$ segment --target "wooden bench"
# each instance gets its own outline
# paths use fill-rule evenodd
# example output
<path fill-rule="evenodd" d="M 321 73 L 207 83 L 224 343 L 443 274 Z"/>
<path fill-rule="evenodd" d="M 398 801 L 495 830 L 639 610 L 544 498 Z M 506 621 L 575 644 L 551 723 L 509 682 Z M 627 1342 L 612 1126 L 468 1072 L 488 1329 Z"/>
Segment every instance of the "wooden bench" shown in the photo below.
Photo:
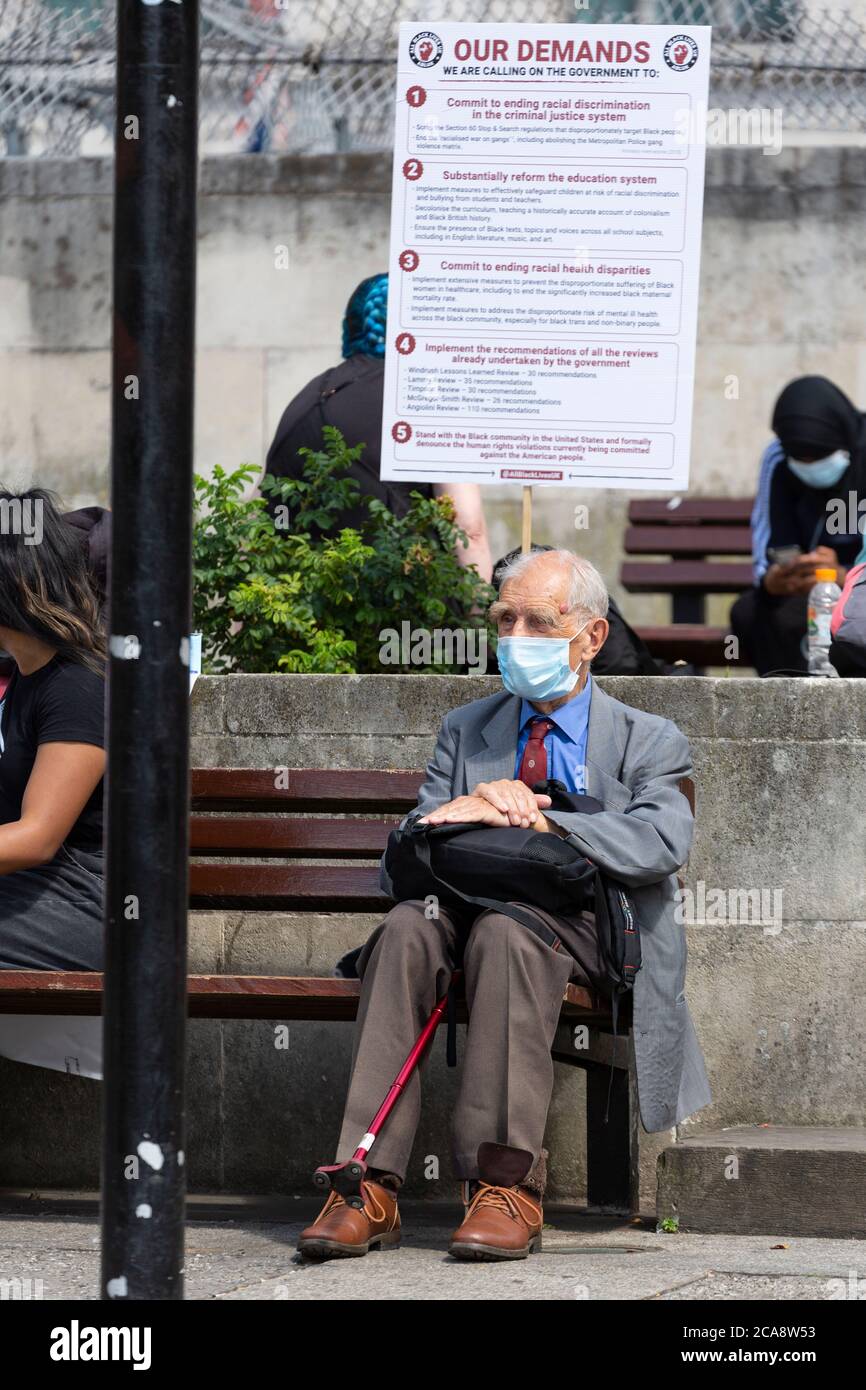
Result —
<path fill-rule="evenodd" d="M 653 654 L 669 662 L 683 660 L 701 667 L 729 664 L 724 645 L 730 629 L 706 625 L 706 596 L 718 593 L 737 595 L 752 585 L 752 564 L 739 558 L 752 555 L 750 516 L 753 503 L 752 498 L 639 499 L 630 502 L 624 548 L 626 555 L 642 556 L 642 560 L 622 562 L 621 581 L 628 593 L 669 593 L 672 605 L 672 624 L 635 628 Z M 666 557 L 660 561 L 646 557 Z"/>
<path fill-rule="evenodd" d="M 198 769 L 192 772 L 190 903 L 191 909 L 316 910 L 351 913 L 388 910 L 390 902 L 378 887 L 378 862 L 391 828 L 416 804 L 422 771 L 290 770 L 279 785 L 272 770 Z M 620 1013 L 619 1036 L 613 1037 L 609 1003 L 593 991 L 569 984 L 566 989 L 551 1056 L 587 1072 L 588 1204 L 595 1209 L 635 1212 L 638 1208 L 638 1115 L 630 1033 L 630 999 Z M 361 982 L 334 977 L 194 975 L 188 977 L 188 1014 L 194 1018 L 352 1021 L 356 1015 Z M 0 1014 L 100 1015 L 102 1008 L 102 974 L 74 972 L 0 971 Z M 576 1026 L 588 1027 L 588 1045 L 575 1045 Z M 614 1065 L 608 1123 L 604 1123 L 612 1061 Z M 682 785 L 694 810 L 694 788 L 687 778 Z M 457 1021 L 466 1023 L 465 1000 L 458 1001 Z"/>

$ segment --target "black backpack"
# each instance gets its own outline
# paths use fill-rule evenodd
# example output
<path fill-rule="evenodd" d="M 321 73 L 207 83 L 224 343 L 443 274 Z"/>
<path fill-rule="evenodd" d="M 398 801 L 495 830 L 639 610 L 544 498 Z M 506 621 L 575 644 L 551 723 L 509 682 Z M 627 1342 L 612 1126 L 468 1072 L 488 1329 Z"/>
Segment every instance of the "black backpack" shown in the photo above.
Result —
<path fill-rule="evenodd" d="M 518 921 L 552 946 L 556 935 L 529 912 L 520 911 L 521 902 L 567 917 L 585 911 L 593 914 L 606 977 L 598 986 L 612 999 L 615 1014 L 618 997 L 631 990 L 641 963 L 640 931 L 635 907 L 625 887 L 597 867 L 574 846 L 556 834 L 515 827 L 488 827 L 475 824 L 419 825 L 416 818 L 390 834 L 384 861 L 396 901 L 433 897 L 463 916 L 467 906 L 493 909 Z M 593 814 L 603 810 L 602 804 L 590 796 L 568 792 L 557 778 L 535 783 L 532 791 L 550 796 L 553 809 Z"/>
<path fill-rule="evenodd" d="M 520 907 L 521 901 L 560 915 L 593 914 L 606 978 L 595 983 L 611 1000 L 613 1032 L 617 1036 L 620 997 L 631 991 L 641 963 L 640 929 L 636 911 L 626 888 L 589 861 L 577 848 L 557 835 L 516 827 L 484 827 L 473 823 L 438 826 L 419 825 L 416 817 L 390 834 L 384 861 L 396 901 L 433 898 L 465 916 L 467 904 L 477 909 L 490 908 L 521 923 L 549 945 L 555 944 L 555 932 Z M 596 813 L 605 808 L 590 796 L 568 792 L 556 778 L 534 784 L 532 791 L 551 796 L 552 809 Z M 448 1066 L 456 1066 L 456 1011 L 453 988 L 448 991 L 446 1055 Z M 608 1100 L 607 1121 L 614 1067 L 612 1062 Z"/>
<path fill-rule="evenodd" d="M 420 825 L 415 821 L 391 833 L 385 855 L 385 867 L 393 886 L 395 901 L 434 898 L 457 914 L 466 916 L 466 907 L 493 909 L 518 921 L 551 946 L 556 939 L 555 933 L 531 913 L 522 910 L 520 903 L 540 907 L 556 915 L 571 916 L 585 911 L 593 914 L 606 976 L 598 987 L 614 1001 L 632 988 L 641 959 L 639 926 L 634 906 L 625 888 L 595 866 L 575 847 L 557 835 L 516 827 L 480 827 L 476 824 Z"/>

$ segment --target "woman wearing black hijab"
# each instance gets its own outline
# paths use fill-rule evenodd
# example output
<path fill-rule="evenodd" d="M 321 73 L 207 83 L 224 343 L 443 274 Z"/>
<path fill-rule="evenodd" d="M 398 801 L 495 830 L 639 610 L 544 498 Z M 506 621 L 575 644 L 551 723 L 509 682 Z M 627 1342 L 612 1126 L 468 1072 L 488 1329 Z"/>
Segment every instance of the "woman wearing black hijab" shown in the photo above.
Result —
<path fill-rule="evenodd" d="M 764 453 L 758 494 L 752 516 L 755 587 L 738 598 L 731 611 L 731 627 L 741 643 L 743 653 L 761 675 L 807 673 L 806 628 L 807 599 L 817 567 L 835 568 L 840 587 L 863 542 L 857 528 L 861 498 L 866 511 L 866 417 L 837 386 L 822 376 L 806 376 L 789 383 L 778 397 L 771 422 L 776 438 Z"/>

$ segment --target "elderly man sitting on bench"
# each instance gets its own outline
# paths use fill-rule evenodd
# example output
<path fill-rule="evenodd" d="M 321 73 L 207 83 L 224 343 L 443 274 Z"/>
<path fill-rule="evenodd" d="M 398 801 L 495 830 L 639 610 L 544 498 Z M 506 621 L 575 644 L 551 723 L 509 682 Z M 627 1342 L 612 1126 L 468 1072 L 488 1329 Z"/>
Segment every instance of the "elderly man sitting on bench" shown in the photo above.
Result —
<path fill-rule="evenodd" d="M 686 962 L 685 932 L 675 917 L 676 874 L 689 852 L 694 822 L 678 783 L 692 772 L 688 742 L 672 722 L 614 700 L 593 683 L 589 666 L 606 639 L 608 594 L 597 570 L 568 550 L 522 554 L 506 570 L 492 614 L 499 632 L 498 658 L 505 690 L 458 708 L 444 718 L 413 816 L 434 824 L 453 822 L 522 827 L 564 836 L 590 860 L 631 888 L 642 931 L 642 965 L 633 984 L 634 1039 L 641 1119 L 648 1132 L 667 1129 L 711 1101 L 705 1068 L 683 992 Z M 453 1162 L 463 1184 L 464 1220 L 451 1238 L 450 1253 L 460 1259 L 521 1259 L 540 1246 L 547 1152 L 542 1146 L 553 1081 L 552 1042 L 568 981 L 600 989 L 603 980 L 597 939 L 581 913 L 565 919 L 532 907 L 557 938 L 553 946 L 501 912 L 484 910 L 471 921 L 463 959 L 469 1024 L 453 1126 Z M 424 901 L 404 901 L 394 906 L 357 958 L 362 983 L 349 1088 L 336 1162 L 350 1158 L 437 999 L 448 989 L 460 925 L 441 905 L 435 920 L 426 915 Z M 381 1132 L 363 1185 L 363 1210 L 332 1191 L 317 1219 L 300 1235 L 299 1250 L 308 1258 L 363 1255 L 372 1247 L 400 1244 L 397 1192 L 406 1175 L 420 1110 L 420 1077 L 417 1069 Z M 605 809 L 592 816 L 550 809 L 550 798 L 534 794 L 530 787 L 549 777 L 599 800 Z M 392 890 L 383 869 L 382 887 Z"/>

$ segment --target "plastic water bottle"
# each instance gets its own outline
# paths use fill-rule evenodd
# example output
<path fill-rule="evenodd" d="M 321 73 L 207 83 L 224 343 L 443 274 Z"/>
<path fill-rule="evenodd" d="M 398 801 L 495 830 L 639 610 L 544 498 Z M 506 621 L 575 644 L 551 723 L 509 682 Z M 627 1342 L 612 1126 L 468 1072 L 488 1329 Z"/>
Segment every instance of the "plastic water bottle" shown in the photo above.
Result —
<path fill-rule="evenodd" d="M 808 668 L 810 676 L 838 677 L 838 673 L 829 660 L 831 637 L 830 627 L 832 614 L 841 592 L 836 582 L 836 570 L 819 568 L 815 572 L 816 581 L 809 594 L 807 631 L 808 637 Z"/>
<path fill-rule="evenodd" d="M 202 659 L 202 633 L 197 631 L 190 634 L 189 641 L 189 663 L 190 693 L 191 693 L 196 680 L 201 673 Z"/>

